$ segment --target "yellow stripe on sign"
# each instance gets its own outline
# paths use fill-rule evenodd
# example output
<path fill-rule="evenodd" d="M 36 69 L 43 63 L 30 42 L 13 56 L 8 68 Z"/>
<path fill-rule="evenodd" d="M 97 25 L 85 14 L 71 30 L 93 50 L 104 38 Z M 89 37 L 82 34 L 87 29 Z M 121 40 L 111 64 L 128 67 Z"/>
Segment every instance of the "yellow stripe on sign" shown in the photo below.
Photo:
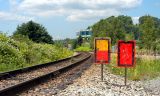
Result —
<path fill-rule="evenodd" d="M 97 49 L 100 51 L 108 51 L 108 40 L 96 40 L 96 48 L 97 46 L 96 50 Z"/>

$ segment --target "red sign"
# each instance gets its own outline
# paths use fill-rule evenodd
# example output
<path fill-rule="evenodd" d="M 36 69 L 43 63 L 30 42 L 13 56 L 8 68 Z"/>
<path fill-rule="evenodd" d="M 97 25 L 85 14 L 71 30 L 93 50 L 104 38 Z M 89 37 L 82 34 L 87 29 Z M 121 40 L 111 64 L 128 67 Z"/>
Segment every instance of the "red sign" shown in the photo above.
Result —
<path fill-rule="evenodd" d="M 121 67 L 133 67 L 134 66 L 135 58 L 135 41 L 127 41 L 129 42 L 121 41 L 121 39 L 118 43 L 118 66 Z"/>
<path fill-rule="evenodd" d="M 108 38 L 96 38 L 95 41 L 95 62 L 98 63 L 109 63 L 110 59 L 110 39 Z"/>

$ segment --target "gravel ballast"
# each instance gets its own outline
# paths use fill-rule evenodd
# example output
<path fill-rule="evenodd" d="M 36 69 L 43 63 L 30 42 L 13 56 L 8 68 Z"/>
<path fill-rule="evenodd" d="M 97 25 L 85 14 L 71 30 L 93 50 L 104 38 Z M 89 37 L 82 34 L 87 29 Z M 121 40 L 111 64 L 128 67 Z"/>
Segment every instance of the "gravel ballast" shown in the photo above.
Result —
<path fill-rule="evenodd" d="M 104 80 L 102 83 L 101 78 L 101 66 L 99 65 L 93 64 L 88 70 L 84 72 L 82 76 L 75 80 L 73 84 L 68 86 L 67 88 L 57 93 L 56 96 L 160 96 L 160 94 L 154 94 L 146 89 L 144 86 L 145 85 L 144 82 L 138 81 L 132 81 L 128 80 L 127 82 L 127 86 L 124 86 L 124 77 L 111 74 L 107 69 L 107 67 L 105 67 L 104 72 Z"/>
<path fill-rule="evenodd" d="M 65 90 L 63 89 L 67 88 L 67 86 L 73 83 L 73 81 L 82 75 L 82 73 L 90 67 L 92 63 L 91 62 L 92 58 L 89 58 L 89 59 L 81 63 L 75 67 L 74 67 L 71 69 L 59 75 L 55 78 L 50 78 L 50 80 L 47 80 L 47 81 L 43 83 L 38 85 L 31 88 L 30 89 L 18 94 L 18 96 L 54 96 L 59 92 L 62 90 Z"/>
<path fill-rule="evenodd" d="M 144 84 L 144 86 L 146 90 L 151 92 L 152 94 L 160 96 L 160 77 L 159 77 L 157 78 L 156 78 L 152 80 L 146 81 Z"/>

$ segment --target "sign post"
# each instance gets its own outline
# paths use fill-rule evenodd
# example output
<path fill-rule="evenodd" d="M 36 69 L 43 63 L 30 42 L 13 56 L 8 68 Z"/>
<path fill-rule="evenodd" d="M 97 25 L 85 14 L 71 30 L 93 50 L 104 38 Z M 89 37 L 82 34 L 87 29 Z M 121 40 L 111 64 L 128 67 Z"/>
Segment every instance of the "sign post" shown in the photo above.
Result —
<path fill-rule="evenodd" d="M 120 40 L 118 42 L 118 66 L 120 67 L 124 67 L 125 69 L 125 83 L 124 81 L 125 85 L 127 85 L 127 68 L 134 67 L 135 61 L 135 41 L 129 41 L 127 42 Z"/>
<path fill-rule="evenodd" d="M 103 81 L 103 62 L 101 65 L 101 81 Z"/>
<path fill-rule="evenodd" d="M 95 63 L 100 64 L 101 64 L 101 79 L 103 82 L 103 70 L 104 64 L 109 64 L 110 60 L 110 39 L 106 37 L 104 38 L 95 38 Z"/>
<path fill-rule="evenodd" d="M 127 67 L 125 67 L 125 87 L 127 84 Z"/>

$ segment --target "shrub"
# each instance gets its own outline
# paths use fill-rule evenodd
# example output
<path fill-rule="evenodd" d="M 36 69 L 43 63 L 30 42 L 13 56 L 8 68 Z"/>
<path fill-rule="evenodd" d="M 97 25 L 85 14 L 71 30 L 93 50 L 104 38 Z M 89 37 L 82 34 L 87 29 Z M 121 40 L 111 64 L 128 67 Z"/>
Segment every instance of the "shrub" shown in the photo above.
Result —
<path fill-rule="evenodd" d="M 53 46 L 55 45 L 49 44 L 35 43 L 31 41 L 25 37 L 25 39 L 22 35 L 22 37 L 18 36 L 19 37 L 14 37 L 10 38 L 8 37 L 4 34 L 0 34 L 0 72 L 5 71 L 14 70 L 16 69 L 25 67 L 30 66 L 37 64 L 50 62 L 53 61 L 67 57 L 72 55 L 74 53 L 64 48 Z"/>

